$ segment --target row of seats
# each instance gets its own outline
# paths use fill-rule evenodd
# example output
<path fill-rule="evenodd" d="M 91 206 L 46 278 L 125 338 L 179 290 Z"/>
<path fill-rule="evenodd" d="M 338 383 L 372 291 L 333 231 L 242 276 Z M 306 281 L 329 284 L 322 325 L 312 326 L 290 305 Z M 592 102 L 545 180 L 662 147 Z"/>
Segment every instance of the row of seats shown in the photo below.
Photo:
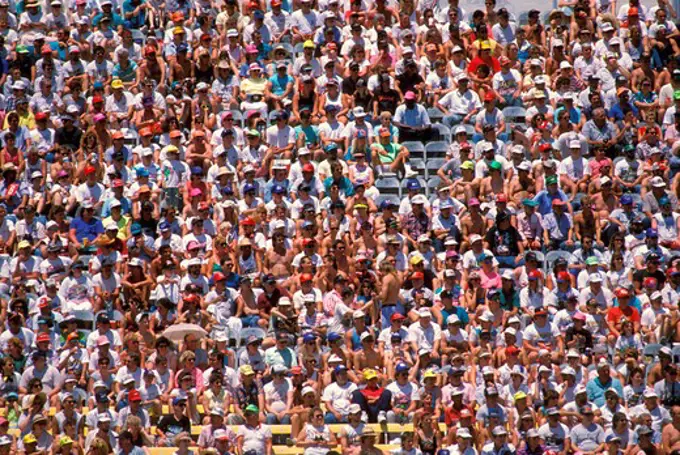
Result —
<path fill-rule="evenodd" d="M 389 434 L 400 434 L 406 432 L 410 432 L 414 431 L 414 427 L 412 423 L 406 423 L 404 424 L 367 424 L 366 427 L 374 430 L 378 434 L 384 433 Z M 291 425 L 270 425 L 273 435 L 291 436 Z M 203 429 L 203 425 L 192 425 L 191 430 L 191 434 L 194 439 L 197 439 Z M 340 433 L 346 424 L 329 424 L 330 430 L 336 434 Z M 18 428 L 8 429 L 8 434 L 16 437 L 20 436 L 21 432 Z M 228 427 L 235 433 L 238 431 L 239 425 L 233 425 Z M 156 427 L 152 426 L 149 430 L 150 435 L 156 435 Z M 446 432 L 446 426 L 443 422 L 439 424 L 441 432 Z M 87 428 L 85 428 L 85 435 L 87 435 Z"/>

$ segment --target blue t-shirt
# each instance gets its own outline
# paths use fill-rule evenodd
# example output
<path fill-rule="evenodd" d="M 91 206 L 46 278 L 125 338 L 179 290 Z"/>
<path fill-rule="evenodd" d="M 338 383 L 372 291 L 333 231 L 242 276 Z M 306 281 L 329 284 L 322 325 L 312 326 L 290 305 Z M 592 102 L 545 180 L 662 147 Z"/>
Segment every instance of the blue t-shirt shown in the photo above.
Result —
<path fill-rule="evenodd" d="M 87 222 L 81 217 L 73 219 L 70 225 L 70 229 L 75 229 L 76 237 L 77 240 L 82 243 L 83 239 L 87 239 L 91 242 L 95 240 L 100 235 L 104 233 L 105 231 L 101 222 L 99 219 L 94 218 Z"/>

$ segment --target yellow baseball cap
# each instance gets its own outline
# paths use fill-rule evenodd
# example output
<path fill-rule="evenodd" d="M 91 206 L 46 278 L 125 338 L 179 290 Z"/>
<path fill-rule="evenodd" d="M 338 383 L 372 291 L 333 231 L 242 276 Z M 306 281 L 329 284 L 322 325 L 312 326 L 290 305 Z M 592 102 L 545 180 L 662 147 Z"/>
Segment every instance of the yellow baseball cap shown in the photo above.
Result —
<path fill-rule="evenodd" d="M 178 27 L 174 27 L 173 32 L 174 35 L 184 34 L 185 32 L 184 28 L 180 26 L 176 26 Z"/>
<path fill-rule="evenodd" d="M 424 260 L 422 256 L 423 255 L 417 254 L 413 256 L 412 256 L 409 262 L 411 263 L 409 264 L 415 265 L 420 263 Z"/>
<path fill-rule="evenodd" d="M 239 368 L 240 373 L 247 376 L 254 375 L 255 373 L 251 365 L 244 365 Z"/>
<path fill-rule="evenodd" d="M 60 447 L 67 446 L 65 445 L 73 444 L 74 441 L 68 436 L 66 434 L 59 439 L 59 443 Z"/>
<path fill-rule="evenodd" d="M 315 48 L 316 46 L 312 40 L 306 40 L 303 45 L 303 48 Z"/>
<path fill-rule="evenodd" d="M 366 369 L 368 370 L 364 370 L 363 376 L 364 374 L 364 379 L 367 380 L 367 381 L 378 377 L 378 375 L 376 371 L 372 369 Z"/>
<path fill-rule="evenodd" d="M 489 49 L 490 51 L 491 47 L 491 43 L 487 40 L 483 41 L 482 41 L 480 45 L 480 49 L 484 50 Z"/>
<path fill-rule="evenodd" d="M 430 370 L 429 370 L 425 372 L 423 376 L 424 379 L 431 378 L 436 378 L 437 376 L 437 375 L 434 371 Z"/>
<path fill-rule="evenodd" d="M 467 162 L 463 162 L 460 166 L 461 169 L 466 170 L 474 170 L 475 166 L 475 164 L 471 161 L 465 161 Z"/>
<path fill-rule="evenodd" d="M 114 79 L 111 84 L 111 87 L 114 89 L 119 89 L 124 88 L 124 86 L 123 82 L 119 79 Z"/>
<path fill-rule="evenodd" d="M 176 146 L 172 145 L 170 145 L 166 147 L 166 153 L 171 153 L 175 152 L 175 153 L 179 151 L 179 150 Z"/>
<path fill-rule="evenodd" d="M 18 243 L 18 249 L 28 248 L 32 246 L 31 245 L 29 241 L 24 240 Z"/>
<path fill-rule="evenodd" d="M 34 434 L 30 433 L 23 437 L 23 443 L 26 444 L 31 444 L 39 442 L 37 440 L 37 439 Z"/>

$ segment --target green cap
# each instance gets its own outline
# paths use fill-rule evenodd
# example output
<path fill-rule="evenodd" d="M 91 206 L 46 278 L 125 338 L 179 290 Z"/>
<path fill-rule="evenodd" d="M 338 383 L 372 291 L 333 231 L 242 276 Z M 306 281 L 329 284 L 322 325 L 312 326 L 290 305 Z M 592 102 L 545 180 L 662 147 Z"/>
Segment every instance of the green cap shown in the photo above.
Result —
<path fill-rule="evenodd" d="M 258 413 L 259 413 L 259 411 L 258 407 L 252 404 L 246 405 L 245 412 Z"/>
<path fill-rule="evenodd" d="M 633 150 L 635 150 L 635 146 L 632 144 L 627 144 L 623 147 L 623 151 L 625 152 Z"/>
<path fill-rule="evenodd" d="M 586 259 L 585 264 L 589 266 L 594 265 L 598 265 L 599 263 L 598 258 L 595 256 L 591 256 Z"/>
<path fill-rule="evenodd" d="M 489 168 L 493 170 L 501 170 L 502 168 L 502 166 L 500 162 L 494 160 L 489 164 Z"/>
<path fill-rule="evenodd" d="M 475 164 L 471 161 L 464 161 L 460 166 L 461 169 L 466 170 L 474 170 L 475 166 Z"/>
<path fill-rule="evenodd" d="M 247 136 L 253 136 L 260 137 L 260 133 L 258 130 L 254 129 L 248 129 L 246 133 Z"/>
<path fill-rule="evenodd" d="M 525 198 L 526 199 L 523 199 L 522 203 L 524 206 L 533 207 L 537 207 L 539 203 L 534 200 L 529 198 Z"/>
<path fill-rule="evenodd" d="M 679 90 L 675 90 L 673 94 L 673 99 L 676 100 L 680 100 L 680 88 Z"/>
<path fill-rule="evenodd" d="M 546 183 L 549 184 L 557 184 L 557 176 L 555 175 L 551 175 L 546 177 Z"/>
<path fill-rule="evenodd" d="M 20 44 L 21 45 L 17 45 L 15 49 L 17 53 L 29 53 L 27 46 Z"/>

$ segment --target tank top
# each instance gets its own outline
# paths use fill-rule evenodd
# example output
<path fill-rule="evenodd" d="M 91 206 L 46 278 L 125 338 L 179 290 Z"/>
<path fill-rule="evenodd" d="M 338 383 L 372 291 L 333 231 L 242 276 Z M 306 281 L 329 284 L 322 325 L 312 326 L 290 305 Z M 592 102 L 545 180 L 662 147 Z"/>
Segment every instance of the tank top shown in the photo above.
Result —
<path fill-rule="evenodd" d="M 243 256 L 239 256 L 238 261 L 242 276 L 243 275 L 253 274 L 257 272 L 257 267 L 255 257 L 255 255 L 251 253 L 251 255 L 247 258 L 243 258 Z"/>
<path fill-rule="evenodd" d="M 325 425 L 319 428 L 309 424 L 305 426 L 305 432 L 307 441 L 320 441 L 318 440 L 329 441 L 330 439 L 330 432 L 329 427 Z M 323 447 L 309 447 L 305 449 L 304 455 L 326 455 L 330 450 L 330 449 Z"/>
<path fill-rule="evenodd" d="M 314 92 L 307 96 L 303 95 L 302 92 L 300 92 L 298 104 L 298 109 L 299 111 L 306 107 L 307 108 L 311 111 L 313 111 L 316 97 L 316 93 Z"/>
<path fill-rule="evenodd" d="M 336 106 L 340 112 L 343 108 L 342 99 L 342 95 L 339 91 L 335 99 L 332 99 L 329 93 L 326 93 L 326 107 L 329 106 Z"/>
<path fill-rule="evenodd" d="M 344 429 L 348 442 L 349 447 L 356 447 L 360 445 L 361 435 L 365 426 L 364 422 L 360 422 L 356 428 L 351 425 L 352 424 L 347 424 Z"/>
<path fill-rule="evenodd" d="M 212 65 L 208 65 L 207 70 L 201 70 L 199 65 L 195 65 L 194 71 L 196 80 L 196 83 L 204 82 L 208 84 L 212 84 L 214 77 L 214 69 Z"/>
<path fill-rule="evenodd" d="M 19 163 L 19 159 L 18 150 L 16 155 L 13 155 L 8 152 L 6 148 L 4 151 L 3 149 L 3 154 L 5 161 L 5 163 L 11 163 L 18 167 Z"/>
<path fill-rule="evenodd" d="M 360 350 L 362 346 L 361 345 L 360 334 L 358 334 L 356 328 L 353 328 L 351 337 L 352 349 L 355 353 L 356 352 Z"/>

